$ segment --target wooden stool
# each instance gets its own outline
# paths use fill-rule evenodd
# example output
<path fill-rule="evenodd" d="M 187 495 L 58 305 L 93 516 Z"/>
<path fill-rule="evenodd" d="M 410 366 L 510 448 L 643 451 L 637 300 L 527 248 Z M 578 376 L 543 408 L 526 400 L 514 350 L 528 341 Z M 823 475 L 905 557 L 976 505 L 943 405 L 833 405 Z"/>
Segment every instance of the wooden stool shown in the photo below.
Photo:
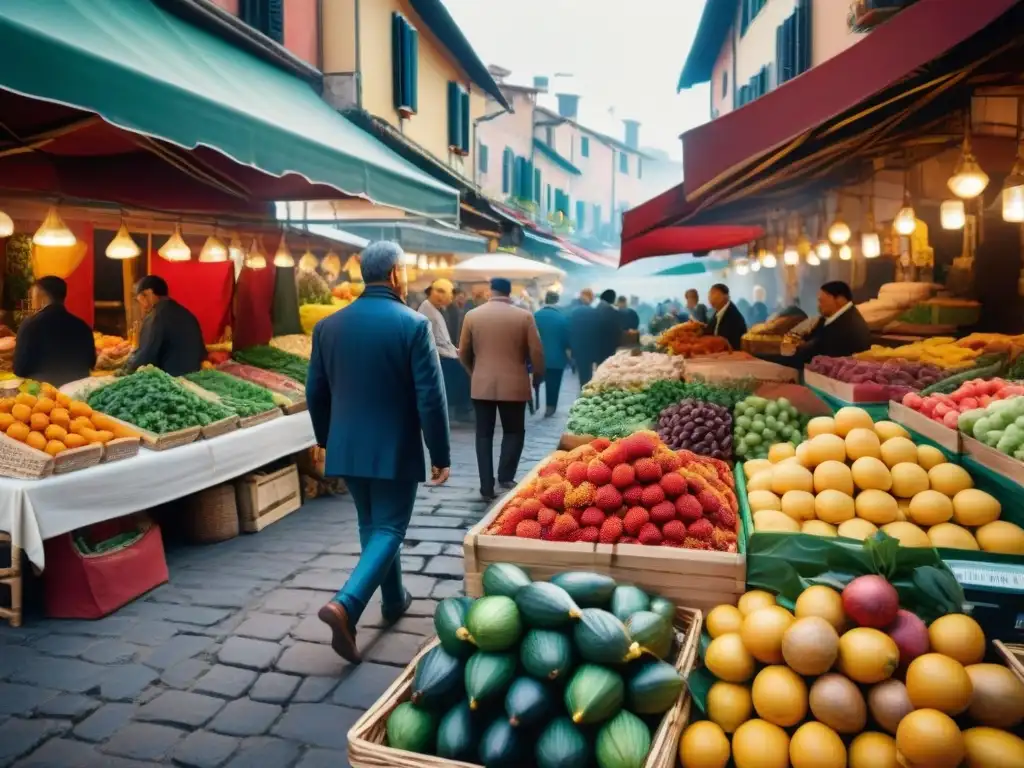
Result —
<path fill-rule="evenodd" d="M 11 598 L 11 608 L 0 607 L 0 618 L 6 618 L 12 627 L 20 627 L 22 622 L 22 579 L 20 563 L 21 559 L 21 549 L 12 542 L 11 537 L 7 534 L 0 531 L 0 544 L 6 543 L 10 545 L 10 567 L 0 568 L 0 585 L 9 586 Z"/>

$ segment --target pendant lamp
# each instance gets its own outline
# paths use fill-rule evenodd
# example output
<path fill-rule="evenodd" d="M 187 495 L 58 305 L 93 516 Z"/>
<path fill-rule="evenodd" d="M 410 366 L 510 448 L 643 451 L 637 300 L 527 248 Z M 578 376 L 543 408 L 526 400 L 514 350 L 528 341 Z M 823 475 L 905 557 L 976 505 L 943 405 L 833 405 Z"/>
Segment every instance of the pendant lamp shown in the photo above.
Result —
<path fill-rule="evenodd" d="M 307 249 L 300 258 L 298 265 L 300 270 L 312 272 L 316 270 L 319 262 L 315 255 L 307 248 Z"/>
<path fill-rule="evenodd" d="M 849 225 L 842 219 L 841 215 L 837 213 L 836 218 L 830 226 L 828 230 L 828 238 L 834 245 L 845 245 L 850 239 L 852 234 Z"/>
<path fill-rule="evenodd" d="M 53 247 L 67 247 L 74 246 L 77 242 L 77 238 L 62 220 L 56 208 L 51 205 L 44 220 L 33 236 L 33 243 L 40 246 Z"/>
<path fill-rule="evenodd" d="M 220 239 L 211 234 L 206 240 L 201 250 L 198 261 L 202 263 L 219 263 L 228 261 L 228 249 Z"/>
<path fill-rule="evenodd" d="M 850 261 L 852 258 L 852 250 L 850 246 L 844 243 L 839 249 L 838 253 L 840 260 L 845 261 Z"/>
<path fill-rule="evenodd" d="M 280 267 L 285 268 L 295 266 L 295 262 L 290 250 L 287 245 L 285 237 L 283 233 L 274 256 L 273 263 L 275 267 Z"/>
<path fill-rule="evenodd" d="M 0 238 L 5 238 L 10 236 L 14 231 L 14 223 L 10 216 L 4 211 L 0 210 Z"/>
<path fill-rule="evenodd" d="M 916 228 L 917 224 L 916 214 L 914 209 L 911 204 L 909 194 L 905 193 L 904 205 L 899 211 L 893 221 L 893 229 L 899 235 L 904 236 L 908 236 L 912 235 Z"/>
<path fill-rule="evenodd" d="M 246 253 L 243 244 L 237 234 L 231 238 L 228 248 L 228 253 L 230 260 L 237 264 L 245 261 Z"/>
<path fill-rule="evenodd" d="M 259 239 L 254 237 L 251 243 L 245 262 L 246 267 L 253 270 L 260 270 L 266 268 L 267 262 L 265 255 L 263 254 Z"/>
<path fill-rule="evenodd" d="M 739 260 L 734 263 L 735 272 L 739 276 L 743 276 L 749 273 L 749 266 L 746 260 Z"/>
<path fill-rule="evenodd" d="M 116 260 L 124 260 L 137 258 L 141 253 L 141 249 L 131 236 L 124 222 L 122 222 L 115 236 L 108 245 L 105 251 L 105 255 L 109 258 Z"/>
<path fill-rule="evenodd" d="M 422 271 L 428 270 L 429 266 L 429 261 L 427 255 L 419 255 L 417 263 L 417 268 Z"/>
<path fill-rule="evenodd" d="M 183 238 L 180 229 L 180 225 L 176 224 L 173 233 L 158 251 L 159 255 L 166 260 L 172 262 L 181 262 L 191 260 L 191 250 Z"/>
<path fill-rule="evenodd" d="M 941 225 L 944 230 L 959 230 L 964 228 L 966 221 L 965 205 L 962 199 L 950 199 L 942 202 L 940 206 L 940 219 Z"/>
<path fill-rule="evenodd" d="M 1001 193 L 1002 203 L 1002 214 L 1004 221 L 1014 223 L 1024 223 L 1024 156 L 1022 158 L 1021 131 L 1024 126 L 1024 100 L 1018 99 L 1018 115 L 1017 156 L 1009 176 L 1005 179 Z"/>
<path fill-rule="evenodd" d="M 754 259 L 749 262 L 749 268 L 752 273 L 756 273 L 760 271 L 762 267 L 760 260 Z"/>
<path fill-rule="evenodd" d="M 776 268 L 777 264 L 777 258 L 773 253 L 769 251 L 765 255 L 762 259 L 762 266 L 768 269 L 772 269 Z"/>
<path fill-rule="evenodd" d="M 830 244 L 827 240 L 822 240 L 817 243 L 815 250 L 816 256 L 822 261 L 826 261 L 830 259 L 832 255 L 832 248 Z"/>
<path fill-rule="evenodd" d="M 811 266 L 820 266 L 821 262 L 816 252 L 811 250 L 806 257 L 806 263 Z"/>
<path fill-rule="evenodd" d="M 790 245 L 785 248 L 783 256 L 784 264 L 788 266 L 796 266 L 800 260 L 799 254 L 795 246 Z"/>
<path fill-rule="evenodd" d="M 947 186 L 953 194 L 962 199 L 973 199 L 982 193 L 988 185 L 989 178 L 980 166 L 972 152 L 969 115 L 967 119 L 967 128 L 964 136 L 961 153 L 952 175 L 947 182 Z"/>

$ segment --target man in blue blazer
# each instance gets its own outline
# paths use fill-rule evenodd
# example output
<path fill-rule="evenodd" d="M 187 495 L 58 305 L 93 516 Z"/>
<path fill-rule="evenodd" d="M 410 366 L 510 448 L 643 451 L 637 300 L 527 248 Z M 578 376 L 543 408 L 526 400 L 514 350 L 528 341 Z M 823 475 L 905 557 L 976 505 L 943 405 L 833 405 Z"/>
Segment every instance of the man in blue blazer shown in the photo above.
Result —
<path fill-rule="evenodd" d="M 545 365 L 545 417 L 552 417 L 556 410 L 564 370 L 568 362 L 568 355 L 570 347 L 569 318 L 557 306 L 560 298 L 558 293 L 549 290 L 545 297 L 545 306 L 536 312 L 534 316 L 544 351 Z"/>
<path fill-rule="evenodd" d="M 333 600 L 319 610 L 318 617 L 332 629 L 332 649 L 352 664 L 362 659 L 355 642 L 356 626 L 374 591 L 381 588 L 384 621 L 395 623 L 408 608 L 412 599 L 401 583 L 400 552 L 419 484 L 425 480 L 423 441 L 430 453 L 432 484 L 446 483 L 450 469 L 450 439 L 444 384 L 429 320 L 404 304 L 406 285 L 402 248 L 391 242 L 376 242 L 365 248 L 360 259 L 366 290 L 351 306 L 320 321 L 314 328 L 306 394 L 317 443 L 326 448 L 326 475 L 344 477 L 356 505 L 362 553 L 354 571 Z"/>

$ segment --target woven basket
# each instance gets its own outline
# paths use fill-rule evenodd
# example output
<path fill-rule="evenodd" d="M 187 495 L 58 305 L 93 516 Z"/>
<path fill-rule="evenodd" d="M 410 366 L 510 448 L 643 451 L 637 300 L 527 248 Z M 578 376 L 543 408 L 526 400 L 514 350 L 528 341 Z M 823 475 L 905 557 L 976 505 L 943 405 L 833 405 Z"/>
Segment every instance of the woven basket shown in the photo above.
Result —
<path fill-rule="evenodd" d="M 25 479 L 38 479 L 48 476 L 53 473 L 54 465 L 53 458 L 44 452 L 39 451 L 0 432 L 0 476 Z"/>
<path fill-rule="evenodd" d="M 1024 683 L 1024 645 L 1016 644 L 1005 644 L 1000 641 L 994 641 L 993 645 L 1005 661 L 1010 670 Z"/>
<path fill-rule="evenodd" d="M 194 494 L 188 500 L 183 525 L 185 531 L 191 542 L 200 544 L 221 542 L 237 537 L 239 533 L 239 524 L 234 487 L 230 484 L 221 484 Z"/>
<path fill-rule="evenodd" d="M 211 439 L 234 431 L 239 428 L 239 420 L 237 416 L 233 415 L 211 423 L 201 428 L 201 434 L 204 439 Z"/>
<path fill-rule="evenodd" d="M 103 456 L 104 446 L 98 442 L 84 446 L 64 451 L 54 458 L 54 474 L 62 474 L 95 466 L 99 464 Z"/>
<path fill-rule="evenodd" d="M 392 711 L 402 702 L 408 700 L 417 663 L 426 653 L 440 643 L 435 636 L 417 655 L 399 677 L 372 707 L 359 719 L 348 733 L 349 761 L 353 768 L 481 768 L 478 764 L 456 761 L 395 749 L 385 745 L 387 720 Z M 675 704 L 664 716 L 652 739 L 652 746 L 643 768 L 673 768 L 677 765 L 679 740 L 688 720 L 689 696 L 685 687 Z M 702 612 L 686 608 L 677 608 L 676 631 L 679 647 L 675 668 L 686 678 L 696 661 L 702 623 Z"/>
<path fill-rule="evenodd" d="M 112 440 L 105 444 L 102 463 L 109 463 L 118 461 L 136 456 L 140 450 L 141 440 L 139 437 L 127 437 Z"/>

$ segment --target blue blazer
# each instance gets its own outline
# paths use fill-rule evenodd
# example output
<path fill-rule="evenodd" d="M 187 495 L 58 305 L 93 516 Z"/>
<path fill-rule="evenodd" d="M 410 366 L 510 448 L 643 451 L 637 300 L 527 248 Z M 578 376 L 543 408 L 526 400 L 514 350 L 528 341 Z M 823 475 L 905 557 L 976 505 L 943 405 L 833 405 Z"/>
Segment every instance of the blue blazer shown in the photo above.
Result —
<path fill-rule="evenodd" d="M 545 366 L 548 370 L 556 369 L 561 370 L 566 367 L 568 358 L 567 353 L 570 347 L 569 324 L 569 319 L 564 312 L 553 306 L 546 306 L 534 313 L 535 322 L 537 326 L 544 352 Z"/>
<path fill-rule="evenodd" d="M 306 391 L 308 406 L 318 444 L 326 448 L 326 475 L 421 482 L 426 479 L 423 445 L 425 441 L 433 467 L 450 467 L 450 435 L 443 378 L 429 320 L 403 304 L 392 290 L 384 286 L 367 286 L 362 296 L 345 309 L 323 319 L 315 325 Z"/>

